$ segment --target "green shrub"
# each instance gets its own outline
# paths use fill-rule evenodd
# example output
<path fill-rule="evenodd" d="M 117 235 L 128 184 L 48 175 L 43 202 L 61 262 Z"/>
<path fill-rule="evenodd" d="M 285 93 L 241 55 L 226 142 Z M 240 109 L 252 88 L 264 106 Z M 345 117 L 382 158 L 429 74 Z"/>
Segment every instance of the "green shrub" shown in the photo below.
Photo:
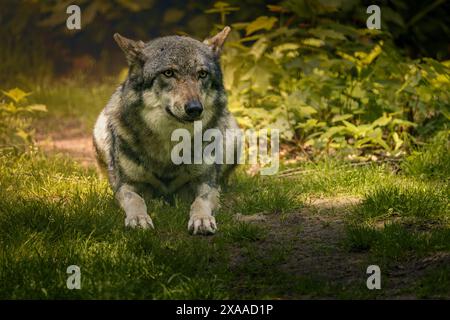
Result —
<path fill-rule="evenodd" d="M 29 146 L 33 144 L 33 138 L 34 130 L 30 129 L 31 120 L 33 115 L 38 112 L 46 112 L 46 106 L 38 104 L 26 105 L 27 100 L 26 97 L 31 93 L 27 93 L 17 88 L 6 91 L 1 91 L 6 99 L 0 100 L 0 151 L 13 150 L 17 152 L 24 152 Z"/>
<path fill-rule="evenodd" d="M 333 17 L 348 9 L 338 1 L 327 6 L 311 6 L 307 11 L 297 10 L 307 2 L 300 0 L 292 0 L 282 6 L 267 6 L 278 16 L 262 16 L 250 22 L 232 24 L 233 30 L 222 58 L 225 84 L 228 91 L 230 108 L 237 117 L 241 126 L 250 128 L 271 127 L 279 128 L 285 142 L 294 142 L 305 150 L 319 151 L 339 151 L 345 155 L 367 159 L 375 154 L 383 157 L 403 155 L 414 142 L 415 133 L 424 125 L 434 119 L 443 119 L 448 122 L 450 99 L 449 61 L 443 63 L 427 58 L 412 60 L 401 53 L 394 44 L 389 31 L 367 29 L 365 23 L 341 22 Z M 213 11 L 221 13 L 221 23 L 226 25 L 226 14 L 234 14 L 221 2 Z"/>

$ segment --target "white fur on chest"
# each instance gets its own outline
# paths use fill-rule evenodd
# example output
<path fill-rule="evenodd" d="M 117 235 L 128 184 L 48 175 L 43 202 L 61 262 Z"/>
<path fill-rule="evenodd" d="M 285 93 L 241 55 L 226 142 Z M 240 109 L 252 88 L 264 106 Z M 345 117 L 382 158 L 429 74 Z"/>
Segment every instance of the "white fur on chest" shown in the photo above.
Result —
<path fill-rule="evenodd" d="M 190 122 L 182 123 L 170 117 L 164 109 L 158 107 L 149 109 L 145 108 L 141 111 L 141 116 L 144 121 L 152 133 L 152 136 L 148 138 L 148 146 L 150 153 L 155 160 L 161 163 L 166 164 L 173 163 L 171 157 L 171 153 L 174 146 L 180 142 L 176 141 L 172 141 L 172 135 L 175 130 L 180 129 L 187 129 L 192 137 L 196 134 L 202 135 L 202 132 L 194 132 L 194 124 Z M 143 147 L 147 149 L 147 146 Z"/>

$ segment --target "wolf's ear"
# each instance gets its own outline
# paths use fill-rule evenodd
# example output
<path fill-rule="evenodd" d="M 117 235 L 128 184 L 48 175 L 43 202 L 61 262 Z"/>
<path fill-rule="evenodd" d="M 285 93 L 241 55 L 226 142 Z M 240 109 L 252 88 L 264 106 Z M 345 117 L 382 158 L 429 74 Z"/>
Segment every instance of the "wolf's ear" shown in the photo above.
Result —
<path fill-rule="evenodd" d="M 130 65 L 143 60 L 143 56 L 144 42 L 140 41 L 135 41 L 124 37 L 117 33 L 115 33 L 113 37 L 119 46 L 125 54 L 127 60 Z"/>
<path fill-rule="evenodd" d="M 206 39 L 202 42 L 204 43 L 210 47 L 213 52 L 217 55 L 219 55 L 223 46 L 224 43 L 231 29 L 228 25 L 224 29 L 217 34 L 211 38 Z"/>

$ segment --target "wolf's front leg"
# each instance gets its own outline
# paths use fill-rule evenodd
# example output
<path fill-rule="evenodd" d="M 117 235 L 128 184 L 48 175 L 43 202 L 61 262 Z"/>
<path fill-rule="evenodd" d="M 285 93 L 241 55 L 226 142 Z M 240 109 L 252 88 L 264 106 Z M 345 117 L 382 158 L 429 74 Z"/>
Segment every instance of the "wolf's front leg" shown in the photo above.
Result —
<path fill-rule="evenodd" d="M 154 228 L 152 220 L 147 213 L 147 207 L 143 198 L 138 194 L 137 194 L 132 186 L 125 184 L 120 186 L 116 194 L 116 197 L 120 205 L 126 213 L 125 225 L 133 228 L 137 227 L 141 227 L 145 229 L 150 228 L 148 227 Z"/>
<path fill-rule="evenodd" d="M 202 183 L 198 189 L 197 195 L 194 201 L 191 206 L 190 213 L 190 219 L 188 225 L 188 230 L 194 234 L 213 234 L 217 229 L 216 221 L 213 215 L 214 208 L 217 208 L 219 201 L 219 191 L 216 187 L 212 187 L 205 183 Z"/>

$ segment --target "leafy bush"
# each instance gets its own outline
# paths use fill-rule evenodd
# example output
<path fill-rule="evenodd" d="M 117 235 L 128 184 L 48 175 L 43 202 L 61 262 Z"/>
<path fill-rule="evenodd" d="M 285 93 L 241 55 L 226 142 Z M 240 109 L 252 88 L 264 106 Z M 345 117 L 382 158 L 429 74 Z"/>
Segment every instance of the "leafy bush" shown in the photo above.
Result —
<path fill-rule="evenodd" d="M 17 88 L 6 91 L 1 91 L 7 100 L 0 100 L 0 151 L 12 150 L 22 152 L 26 150 L 33 142 L 33 138 L 34 130 L 29 129 L 33 115 L 38 112 L 46 112 L 46 106 L 38 104 L 26 105 L 26 97 L 31 93 L 27 93 Z"/>
<path fill-rule="evenodd" d="M 338 151 L 353 158 L 367 159 L 375 154 L 383 157 L 402 155 L 415 141 L 415 133 L 424 125 L 434 121 L 448 122 L 450 111 L 450 61 L 441 63 L 430 58 L 411 60 L 396 49 L 389 31 L 367 29 L 364 21 L 359 28 L 353 23 L 339 23 L 332 17 L 339 11 L 346 10 L 338 0 L 335 5 L 311 7 L 305 11 L 297 10 L 307 1 L 291 0 L 280 6 L 268 6 L 269 10 L 280 16 L 262 16 L 250 22 L 232 24 L 233 31 L 223 58 L 225 84 L 229 92 L 230 109 L 237 115 L 240 125 L 244 127 L 273 127 L 281 129 L 285 141 L 294 143 L 304 150 L 333 152 Z M 226 24 L 227 6 L 221 3 L 215 7 L 221 15 L 221 23 Z"/>

